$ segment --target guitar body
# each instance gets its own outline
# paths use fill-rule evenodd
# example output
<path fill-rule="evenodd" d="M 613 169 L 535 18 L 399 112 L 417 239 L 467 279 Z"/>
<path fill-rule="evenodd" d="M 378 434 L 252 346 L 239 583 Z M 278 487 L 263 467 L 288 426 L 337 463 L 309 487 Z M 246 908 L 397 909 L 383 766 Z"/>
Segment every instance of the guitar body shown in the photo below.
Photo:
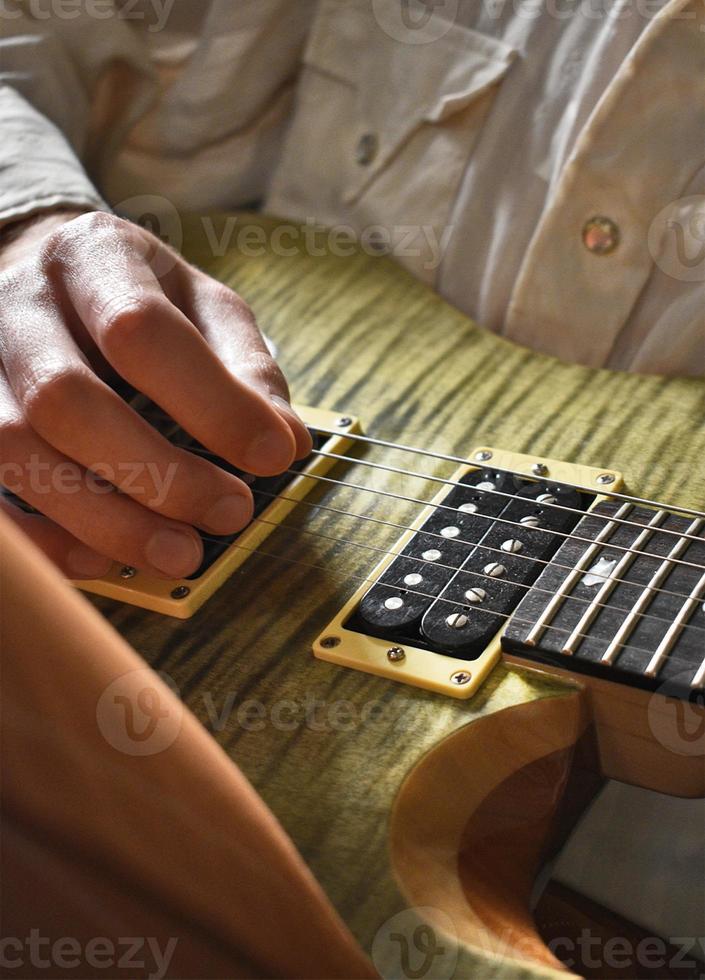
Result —
<path fill-rule="evenodd" d="M 515 978 L 566 975 L 536 932 L 528 907 L 535 874 L 601 784 L 601 770 L 684 795 L 703 795 L 704 760 L 663 750 L 664 765 L 651 766 L 647 693 L 620 702 L 620 688 L 611 685 L 607 701 L 574 678 L 500 662 L 473 699 L 457 700 L 313 659 L 310 645 L 377 562 L 361 545 L 390 547 L 395 531 L 299 506 L 288 522 L 325 532 L 329 538 L 276 531 L 260 555 L 253 555 L 191 620 L 179 621 L 100 598 L 95 603 L 151 666 L 172 678 L 184 701 L 249 778 L 295 842 L 325 890 L 366 951 L 381 948 L 379 937 L 398 936 L 389 946 L 403 959 L 411 922 L 429 922 L 445 940 L 441 948 L 429 947 L 430 976 Z M 233 249 L 214 259 L 209 242 L 224 240 L 224 218 L 206 226 L 200 219 L 188 222 L 187 257 L 239 291 L 255 310 L 263 330 L 274 340 L 297 402 L 360 416 L 367 434 L 462 457 L 483 444 L 623 471 L 631 494 L 702 509 L 705 480 L 705 383 L 621 375 L 568 365 L 517 347 L 480 329 L 391 262 L 361 254 L 346 258 L 264 254 L 247 258 Z M 409 486 L 400 475 L 343 463 L 335 477 L 402 494 Z M 373 513 L 400 522 L 413 520 L 414 505 L 382 500 Z M 335 490 L 335 506 L 372 514 L 372 504 L 350 491 Z M 414 468 L 447 477 L 448 464 L 414 457 Z M 358 446 L 353 452 L 384 461 L 379 449 Z M 310 501 L 333 500 L 330 487 L 320 486 Z M 612 718 L 609 753 L 599 739 Z M 275 223 L 250 216 L 247 221 L 271 230 Z M 624 721 L 631 738 L 619 740 Z M 393 957 L 388 970 L 402 976 Z M 599 725 L 592 705 L 599 698 Z M 425 495 L 417 480 L 412 494 Z"/>

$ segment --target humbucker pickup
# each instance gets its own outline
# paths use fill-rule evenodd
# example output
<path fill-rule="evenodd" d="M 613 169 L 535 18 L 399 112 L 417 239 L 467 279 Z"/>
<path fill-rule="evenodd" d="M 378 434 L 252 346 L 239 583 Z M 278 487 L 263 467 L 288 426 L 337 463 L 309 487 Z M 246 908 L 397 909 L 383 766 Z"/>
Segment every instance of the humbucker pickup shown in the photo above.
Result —
<path fill-rule="evenodd" d="M 316 657 L 462 698 L 472 696 L 501 655 L 500 636 L 509 619 L 585 513 L 599 499 L 599 489 L 606 479 L 615 490 L 622 484 L 619 473 L 482 448 L 472 455 L 478 462 L 460 468 L 429 504 L 371 576 L 373 584 L 358 591 L 313 644 Z M 595 487 L 594 494 L 574 487 Z"/>

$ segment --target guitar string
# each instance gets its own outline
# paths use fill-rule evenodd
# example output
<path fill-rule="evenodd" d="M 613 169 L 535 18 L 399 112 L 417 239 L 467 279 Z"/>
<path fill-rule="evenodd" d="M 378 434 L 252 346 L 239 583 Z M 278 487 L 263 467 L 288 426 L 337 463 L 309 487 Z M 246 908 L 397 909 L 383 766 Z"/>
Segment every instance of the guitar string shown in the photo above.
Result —
<path fill-rule="evenodd" d="M 303 471 L 288 469 L 287 474 L 297 474 L 312 479 L 317 479 L 369 493 L 393 496 L 399 499 L 431 507 L 457 511 L 457 509 L 441 503 L 435 504 L 431 501 L 424 501 L 419 498 L 396 494 L 391 491 L 384 491 L 345 481 L 339 481 L 320 475 L 308 474 Z M 553 531 L 547 528 L 533 528 L 536 530 L 569 540 L 592 544 L 593 540 L 573 533 L 557 530 Z M 614 543 L 609 546 L 616 551 L 661 560 L 663 556 L 647 551 L 636 551 L 632 548 Z M 478 518 L 499 522 L 526 531 L 526 526 L 517 521 L 511 521 L 505 518 L 477 513 Z M 581 518 L 592 517 L 606 525 L 612 523 L 611 518 L 593 511 L 583 511 L 571 509 L 572 513 L 579 514 Z M 535 503 L 543 508 L 552 506 L 534 499 L 502 494 L 517 502 Z M 691 567 L 699 571 L 705 571 L 705 566 L 681 559 L 673 559 L 673 564 Z M 477 489 L 472 485 L 449 482 L 455 488 Z M 646 525 L 631 521 L 629 525 L 640 531 L 645 529 Z M 688 536 L 693 540 L 705 545 L 705 538 Z M 657 527 L 654 533 L 669 533 L 668 529 Z M 486 490 L 478 492 L 492 495 L 494 491 Z M 679 532 L 669 532 L 680 538 Z"/>
<path fill-rule="evenodd" d="M 366 487 L 347 482 L 334 480 L 323 476 L 303 473 L 297 470 L 290 469 L 285 472 L 292 475 L 324 481 L 363 492 L 378 494 L 416 503 L 436 509 L 457 510 L 441 503 L 435 503 L 389 492 Z M 368 461 L 322 451 L 314 450 L 315 454 L 347 462 L 359 464 L 374 468 L 457 487 L 472 486 L 437 477 L 430 474 L 420 474 Z M 646 525 L 607 516 L 549 503 L 542 503 L 542 507 L 564 510 L 578 515 L 582 518 L 589 516 L 606 524 L 611 523 L 625 524 L 643 531 Z M 613 550 L 661 561 L 665 560 L 665 556 L 646 551 L 639 551 L 613 543 L 608 546 Z M 593 544 L 594 540 L 570 533 L 542 528 L 534 529 L 569 540 L 576 540 L 588 544 Z M 495 517 L 479 513 L 475 515 L 482 519 L 504 524 L 526 530 L 525 525 L 505 519 L 500 516 Z M 654 533 L 668 534 L 679 538 L 703 542 L 703 538 L 665 528 L 659 528 Z M 386 443 L 382 440 L 373 440 L 368 437 L 361 437 L 365 441 L 431 456 L 439 456 L 424 450 L 414 450 L 410 448 Z M 525 500 L 530 503 L 535 502 L 528 498 L 518 498 L 511 494 L 493 489 L 480 491 L 485 494 L 503 497 L 512 500 Z M 703 571 L 705 566 L 680 559 L 674 558 L 669 560 L 672 565 L 683 565 Z M 653 592 L 663 592 L 679 598 L 687 599 L 688 595 L 665 589 L 654 589 Z M 220 457 L 205 449 L 196 449 L 196 454 L 216 460 Z M 339 435 L 342 433 L 316 426 L 316 431 L 333 435 Z M 594 488 L 584 488 L 574 485 L 562 483 L 562 486 L 578 489 L 584 489 L 594 494 Z M 514 476 L 519 474 L 497 467 L 488 467 Z M 629 579 L 617 579 L 613 581 L 629 584 L 640 585 Z M 172 443 L 177 448 L 193 451 L 189 446 Z M 468 542 L 461 539 L 453 539 L 457 543 L 475 545 L 475 542 Z M 516 555 L 516 557 L 526 560 L 542 561 L 539 559 L 532 559 L 528 556 Z M 507 555 L 500 549 L 488 547 L 485 549 Z M 599 492 L 601 496 L 625 496 Z M 469 461 L 457 460 L 467 465 L 473 465 Z M 438 457 L 454 461 L 455 457 Z M 658 506 L 654 501 L 642 501 Z M 357 438 L 357 434 L 349 434 L 345 435 Z M 558 567 L 568 567 L 553 563 Z M 552 564 L 544 561 L 543 564 Z"/>
<path fill-rule="evenodd" d="M 458 481 L 429 474 L 420 473 L 367 460 L 314 449 L 311 454 L 319 456 L 405 476 L 429 481 L 454 487 L 458 485 Z M 550 509 L 563 511 L 568 513 L 584 515 L 585 511 L 564 504 L 546 502 L 543 506 Z M 684 539 L 703 542 L 703 538 L 684 532 L 682 533 L 672 529 L 662 528 L 661 533 Z M 631 527 L 640 527 L 644 526 L 624 518 L 607 518 L 603 515 L 595 515 L 600 519 Z M 485 492 L 491 496 L 503 497 L 512 500 L 518 499 L 514 495 L 508 492 L 489 488 Z M 564 484 L 557 480 L 544 479 L 549 493 L 550 483 L 574 489 L 570 484 Z M 592 490 L 595 495 L 605 496 L 601 490 Z M 482 468 L 493 469 L 489 462 L 486 467 L 478 467 Z M 672 510 L 664 505 L 659 509 Z M 497 472 L 510 473 L 497 468 Z M 522 474 L 511 473 L 514 477 Z M 537 482 L 542 482 L 540 477 Z"/>
<path fill-rule="evenodd" d="M 274 500 L 280 500 L 303 505 L 312 509 L 323 510 L 341 516 L 398 529 L 405 532 L 412 531 L 416 534 L 422 533 L 432 537 L 441 538 L 446 545 L 450 540 L 435 532 L 424 531 L 386 520 L 343 510 L 338 508 L 259 490 L 256 493 Z M 437 568 L 441 568 L 474 576 L 498 584 L 498 580 L 485 572 L 474 571 L 458 566 L 391 551 L 381 551 L 385 555 L 396 555 L 401 558 L 419 561 Z M 553 597 L 555 593 L 548 589 L 502 577 L 500 582 L 530 591 L 534 590 Z M 548 560 L 529 556 L 512 555 L 511 557 L 523 557 L 523 560 L 572 571 L 573 567 Z M 499 553 L 500 549 L 458 539 L 452 539 L 453 544 L 464 544 L 470 547 Z M 605 575 L 600 580 L 629 584 L 642 591 L 647 587 L 645 583 L 638 583 Z M 599 607 L 608 608 L 614 611 L 629 614 L 634 610 L 606 603 L 596 603 Z M 638 615 L 669 625 L 673 621 L 647 612 Z M 691 596 L 687 593 L 682 594 L 660 589 L 652 589 L 653 594 L 660 592 L 687 600 Z M 575 601 L 591 605 L 591 599 L 568 594 L 563 598 L 567 601 Z M 201 536 L 206 540 L 218 543 L 222 539 L 202 533 Z M 696 624 L 689 624 L 687 628 L 698 630 L 705 633 L 705 627 L 701 627 Z M 396 588 L 380 581 L 381 586 Z M 407 591 L 400 585 L 395 587 L 400 591 Z M 293 525 L 280 525 L 293 529 Z M 505 553 L 500 553 L 506 558 L 510 557 Z M 667 561 L 667 555 L 662 560 Z M 586 575 L 590 572 L 586 570 Z"/>
<path fill-rule="evenodd" d="M 314 569 L 329 573 L 331 567 L 287 557 L 283 555 L 263 550 L 259 547 L 252 548 L 234 542 L 232 547 L 257 555 L 297 566 Z M 515 613 L 509 614 L 500 613 L 480 607 L 472 607 L 471 611 L 475 611 L 494 616 L 502 623 L 517 623 L 530 627 L 534 625 L 533 621 L 517 617 Z M 699 668 L 700 664 L 695 664 L 685 658 L 669 655 L 660 670 L 669 663 L 679 664 L 684 663 L 695 674 Z M 632 643 L 624 643 L 621 651 L 630 650 L 643 653 L 652 658 L 653 651 L 636 645 Z M 379 580 L 355 575 L 346 577 L 361 584 L 378 584 Z M 434 600 L 440 597 L 408 588 L 407 593 Z M 547 625 L 545 629 L 570 635 L 571 630 L 553 625 Z M 293 530 L 311 534 L 317 533 L 300 528 L 294 528 L 289 525 L 274 524 L 275 527 L 288 527 Z M 442 600 L 449 605 L 462 607 L 467 610 L 467 605 L 455 600 Z M 566 658 L 566 664 L 573 660 L 580 660 L 600 665 L 601 661 L 587 661 L 574 655 Z M 317 534 L 318 537 L 325 537 L 329 540 L 344 544 L 349 544 L 346 540 Z M 577 635 L 585 639 L 596 639 L 594 635 L 581 633 Z M 475 661 L 467 661 L 469 671 Z M 388 641 L 391 645 L 396 641 L 389 637 Z M 536 650 L 541 653 L 540 648 Z"/>
<path fill-rule="evenodd" d="M 313 430 L 326 435 L 342 437 L 364 443 L 383 447 L 462 465 L 477 466 L 481 464 L 500 472 L 516 476 L 515 472 L 492 464 L 492 459 L 482 461 L 465 459 L 457 456 L 412 447 L 339 429 L 332 429 L 322 426 L 312 426 Z M 597 493 L 602 496 L 609 497 L 613 499 L 670 510 L 693 517 L 705 518 L 705 512 L 674 505 L 668 505 L 655 501 L 601 488 L 596 492 L 595 488 L 577 484 L 565 483 L 561 485 L 592 494 Z"/>
<path fill-rule="evenodd" d="M 459 483 L 453 480 L 432 475 L 418 473 L 367 460 L 355 458 L 319 450 L 313 450 L 311 455 L 316 455 L 379 470 L 446 485 L 455 488 L 459 486 L 472 489 L 472 485 Z M 622 518 L 614 518 L 591 511 L 590 516 L 604 524 L 613 523 L 643 530 L 644 525 Z M 659 528 L 657 533 L 695 542 L 705 543 L 705 538 L 668 528 Z M 541 502 L 541 507 L 545 509 L 557 510 L 585 517 L 589 512 L 555 503 Z M 507 492 L 487 488 L 480 492 L 489 496 L 505 498 L 511 501 L 522 500 L 539 503 L 528 498 L 521 498 Z M 545 533 L 554 534 L 566 539 L 586 542 L 590 540 L 570 532 L 552 531 L 546 528 L 535 528 Z M 187 446 L 175 443 L 176 448 L 180 448 L 215 461 L 219 459 L 217 455 L 205 449 L 190 450 Z M 478 514 L 477 516 L 487 520 L 496 520 L 511 526 L 522 528 L 522 524 L 498 517 L 494 518 L 489 515 Z M 695 563 L 680 559 L 674 559 L 674 564 L 681 564 L 698 569 L 704 567 Z M 410 497 L 398 497 L 412 502 L 423 503 L 436 507 L 440 505 Z M 371 492 L 382 492 L 351 483 L 347 486 Z M 628 552 L 632 549 L 613 543 L 613 550 Z M 643 552 L 646 557 L 661 557 L 649 552 Z M 292 474 L 302 472 L 288 468 L 287 473 Z M 596 494 L 603 495 L 600 491 L 592 491 Z M 569 488 L 570 484 L 559 484 Z M 672 510 L 664 505 L 663 509 Z M 511 473 L 515 477 L 521 474 Z"/>
<path fill-rule="evenodd" d="M 467 466 L 491 469 L 510 476 L 523 476 L 515 472 L 492 464 L 492 459 L 480 461 L 435 452 L 345 431 L 319 426 L 311 426 L 314 432 L 349 439 L 371 445 L 383 447 Z M 606 488 L 598 488 L 558 481 L 546 480 L 567 488 L 621 501 L 652 506 L 680 514 L 705 518 L 705 513 L 681 507 L 611 491 Z M 341 461 L 370 467 L 412 477 L 455 486 L 455 481 L 430 474 L 424 474 L 313 448 L 312 453 Z M 661 533 L 698 541 L 704 539 L 671 529 L 663 528 Z M 583 511 L 556 503 L 546 503 L 546 507 L 584 515 Z M 176 425 L 164 412 L 151 413 L 154 419 L 169 422 Z M 494 489 L 485 492 L 493 495 L 514 499 L 512 494 Z M 615 519 L 616 523 L 641 528 L 640 524 L 624 519 Z M 220 458 L 216 454 L 204 449 L 196 451 L 216 460 Z M 172 442 L 177 448 L 194 451 L 190 446 Z M 599 515 L 595 515 L 606 522 L 612 519 Z M 149 416 L 146 412 L 142 415 L 149 421 Z"/>
<path fill-rule="evenodd" d="M 343 488 L 365 492 L 378 496 L 383 496 L 419 504 L 425 507 L 447 510 L 457 514 L 457 508 L 442 504 L 434 504 L 417 498 L 409 497 L 389 491 L 380 490 L 319 475 L 290 470 L 288 473 L 307 479 L 323 482 Z M 538 561 L 568 569 L 572 571 L 574 567 L 543 559 L 533 559 L 529 556 L 518 553 L 507 553 L 500 548 L 487 546 L 487 550 L 495 552 L 506 559 L 512 557 L 525 561 Z M 665 560 L 667 556 L 612 545 L 608 540 L 601 543 L 603 548 L 623 551 L 636 556 L 654 559 L 660 562 Z M 451 539 L 442 538 L 447 543 L 456 543 L 465 544 L 475 547 L 478 543 L 457 538 Z M 660 588 L 656 590 L 679 598 L 688 599 L 687 594 Z M 639 587 L 641 583 L 628 578 L 614 580 Z M 595 543 L 595 539 L 574 538 L 577 540 L 582 540 L 591 545 Z M 691 563 L 680 562 L 676 559 L 668 559 L 675 564 L 684 564 L 691 567 Z M 692 565 L 699 572 L 705 571 L 705 566 Z M 637 525 L 641 531 L 647 530 L 647 525 Z M 526 531 L 526 526 L 519 524 L 514 524 Z M 487 515 L 472 515 L 482 516 L 486 519 L 492 519 Z M 568 535 L 569 539 L 573 540 L 572 536 Z M 435 532 L 423 532 L 431 534 Z"/>
<path fill-rule="evenodd" d="M 457 508 L 451 507 L 442 503 L 438 503 L 365 486 L 335 479 L 294 469 L 289 469 L 284 472 L 290 475 L 323 481 L 338 486 L 378 495 L 386 496 L 418 504 L 436 509 L 448 510 L 457 513 Z M 566 540 L 573 540 L 593 545 L 594 540 L 569 532 L 544 528 L 534 528 L 534 530 L 560 537 Z M 609 545 L 612 550 L 658 560 L 663 560 L 664 556 L 647 551 L 637 551 L 629 547 L 613 543 Z M 516 521 L 511 521 L 500 516 L 495 517 L 480 513 L 474 515 L 481 519 L 505 524 L 509 527 L 515 527 L 526 532 L 526 526 Z M 563 508 L 583 518 L 588 516 L 605 524 L 612 523 L 611 518 L 591 511 L 584 511 L 573 508 Z M 671 534 L 679 538 L 690 538 L 705 545 L 705 538 L 688 535 L 682 535 L 669 529 L 659 527 L 655 529 L 655 533 Z M 513 501 L 539 504 L 542 508 L 554 506 L 529 498 L 516 497 L 502 492 L 501 496 L 508 497 Z M 682 565 L 701 571 L 705 571 L 705 566 L 685 560 L 675 558 L 671 560 L 673 565 Z M 459 483 L 448 480 L 440 480 L 436 482 L 446 483 L 455 488 L 466 488 L 471 491 L 476 489 L 473 485 Z M 215 460 L 220 458 L 206 449 L 189 450 L 197 455 Z M 645 529 L 646 525 L 635 522 L 622 522 L 641 531 Z M 487 490 L 477 491 L 488 496 L 497 495 L 497 491 Z M 363 460 L 352 460 L 347 460 L 373 466 L 379 464 L 367 463 Z M 673 592 L 674 596 L 681 598 L 688 598 L 681 593 Z M 459 543 L 473 543 L 464 542 L 460 539 L 452 539 Z M 629 579 L 619 580 L 629 583 Z M 176 448 L 187 448 L 180 445 Z M 348 459 L 345 457 L 337 457 L 341 459 Z M 421 479 L 428 479 L 424 475 Z M 498 552 L 502 549 L 493 549 Z M 660 590 L 666 592 L 670 590 Z"/>
<path fill-rule="evenodd" d="M 444 568 L 453 572 L 462 572 L 496 584 L 498 580 L 483 572 L 474 572 L 461 567 L 433 562 L 424 558 L 410 555 L 401 556 L 396 552 L 350 540 L 310 529 L 268 520 L 259 516 L 252 521 L 271 526 L 275 528 L 280 527 L 287 531 L 306 534 L 338 543 L 350 545 L 356 548 L 374 552 L 385 557 L 399 557 L 437 568 Z M 441 593 L 434 597 L 442 602 L 461 606 L 465 609 L 470 608 L 486 613 L 502 614 L 465 601 L 446 599 Z M 388 585 L 380 580 L 390 566 L 386 567 L 375 582 L 385 588 L 394 589 L 398 592 L 414 592 L 406 587 Z M 530 591 L 536 587 L 502 578 L 502 582 Z M 703 627 L 687 622 L 682 628 L 704 632 Z M 607 605 L 604 607 L 629 614 L 635 611 Z M 657 618 L 666 625 L 671 625 L 672 621 L 651 615 L 650 618 Z M 565 596 L 565 600 L 582 601 L 578 596 Z M 552 597 L 554 593 L 544 589 L 537 589 Z M 647 613 L 636 613 L 637 618 L 644 618 Z M 593 604 L 591 600 L 584 600 L 586 607 Z M 450 582 L 444 586 L 444 590 L 448 588 Z M 606 605 L 600 602 L 600 606 Z"/>

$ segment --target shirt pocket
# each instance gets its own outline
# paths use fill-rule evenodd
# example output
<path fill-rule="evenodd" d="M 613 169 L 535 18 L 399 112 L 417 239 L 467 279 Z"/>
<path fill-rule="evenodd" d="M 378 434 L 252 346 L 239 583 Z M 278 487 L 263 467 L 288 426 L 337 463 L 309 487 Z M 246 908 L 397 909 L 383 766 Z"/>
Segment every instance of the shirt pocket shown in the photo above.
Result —
<path fill-rule="evenodd" d="M 451 22 L 436 40 L 413 45 L 387 33 L 373 13 L 380 10 L 380 0 L 322 0 L 307 46 L 294 117 L 267 201 L 269 211 L 327 225 L 350 225 L 365 244 L 389 251 L 420 278 L 433 283 L 452 232 L 451 217 L 458 186 L 500 84 L 517 53 L 507 44 Z M 381 0 L 392 8 L 399 0 Z"/>

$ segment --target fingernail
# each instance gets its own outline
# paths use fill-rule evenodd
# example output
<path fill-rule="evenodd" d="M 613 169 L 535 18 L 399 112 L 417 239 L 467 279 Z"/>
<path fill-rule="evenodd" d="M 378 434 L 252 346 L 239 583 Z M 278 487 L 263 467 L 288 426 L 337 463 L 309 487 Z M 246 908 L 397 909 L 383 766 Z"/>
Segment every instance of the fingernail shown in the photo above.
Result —
<path fill-rule="evenodd" d="M 71 574 L 77 578 L 88 579 L 100 578 L 108 572 L 112 564 L 111 559 L 99 554 L 86 546 L 80 545 L 71 550 L 66 558 Z"/>
<path fill-rule="evenodd" d="M 302 425 L 306 425 L 301 418 L 286 399 L 277 395 L 270 395 L 270 399 L 274 405 L 299 421 Z"/>
<path fill-rule="evenodd" d="M 293 438 L 289 432 L 278 429 L 272 429 L 260 433 L 250 444 L 244 456 L 244 468 L 258 475 L 272 475 L 283 472 L 291 463 L 294 457 L 295 448 Z"/>
<path fill-rule="evenodd" d="M 313 447 L 313 440 L 306 424 L 286 399 L 276 395 L 270 395 L 270 399 L 277 408 L 285 413 L 285 415 L 299 424 L 301 428 L 300 432 L 295 432 L 295 436 L 297 445 L 297 458 L 308 455 Z"/>
<path fill-rule="evenodd" d="M 251 519 L 253 510 L 252 501 L 243 495 L 229 495 L 220 499 L 208 510 L 203 519 L 203 527 L 215 534 L 228 534 L 239 530 L 248 524 Z"/>
<path fill-rule="evenodd" d="M 150 564 L 159 572 L 173 578 L 181 578 L 195 571 L 202 559 L 202 552 L 198 541 L 188 533 L 169 528 L 165 528 L 155 532 L 146 544 L 145 553 Z"/>

